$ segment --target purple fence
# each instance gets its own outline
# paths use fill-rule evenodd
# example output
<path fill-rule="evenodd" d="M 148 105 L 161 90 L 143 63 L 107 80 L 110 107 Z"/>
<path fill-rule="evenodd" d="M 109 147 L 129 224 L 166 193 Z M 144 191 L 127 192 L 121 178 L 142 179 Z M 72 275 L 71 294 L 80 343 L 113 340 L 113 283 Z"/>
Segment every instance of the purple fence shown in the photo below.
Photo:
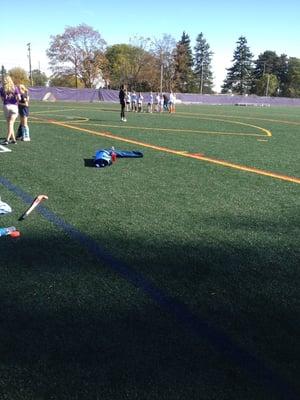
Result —
<path fill-rule="evenodd" d="M 176 96 L 178 103 L 187 104 L 200 104 L 223 105 L 256 106 L 271 106 L 275 105 L 286 106 L 300 106 L 300 98 L 268 97 L 229 95 L 206 95 L 196 94 L 178 93 Z M 82 89 L 55 87 L 29 87 L 30 98 L 34 100 L 55 101 L 96 102 L 94 101 L 114 102 L 119 103 L 118 90 L 106 89 Z M 150 93 L 143 93 L 145 103 L 148 101 Z"/>

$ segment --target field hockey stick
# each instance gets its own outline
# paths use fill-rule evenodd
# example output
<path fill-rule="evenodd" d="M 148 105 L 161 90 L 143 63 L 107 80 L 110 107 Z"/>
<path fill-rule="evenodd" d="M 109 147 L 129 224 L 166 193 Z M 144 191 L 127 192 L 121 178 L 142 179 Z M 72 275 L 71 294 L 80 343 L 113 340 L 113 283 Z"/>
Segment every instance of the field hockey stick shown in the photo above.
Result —
<path fill-rule="evenodd" d="M 47 200 L 48 198 L 48 196 L 44 195 L 38 195 L 33 201 L 28 209 L 23 213 L 19 219 L 20 220 L 18 221 L 23 220 L 28 217 L 28 216 L 43 200 Z"/>

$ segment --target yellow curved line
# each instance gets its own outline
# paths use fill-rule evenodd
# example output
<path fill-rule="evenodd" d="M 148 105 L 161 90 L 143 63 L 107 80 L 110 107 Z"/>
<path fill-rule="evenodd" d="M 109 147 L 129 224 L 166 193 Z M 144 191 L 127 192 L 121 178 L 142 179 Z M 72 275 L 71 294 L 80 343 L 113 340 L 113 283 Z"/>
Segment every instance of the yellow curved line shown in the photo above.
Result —
<path fill-rule="evenodd" d="M 228 132 L 212 131 L 198 130 L 186 129 L 170 128 L 148 127 L 135 126 L 123 125 L 101 124 L 100 124 L 89 123 L 84 125 L 95 126 L 97 126 L 113 128 L 132 129 L 147 130 L 166 131 L 173 131 L 180 132 L 199 133 L 212 134 L 221 135 L 229 135 L 244 136 L 265 137 L 265 135 L 251 133 L 239 132 Z M 74 121 L 70 121 L 71 124 Z"/>
<path fill-rule="evenodd" d="M 219 118 L 219 116 L 222 116 L 224 118 L 230 118 L 249 119 L 256 119 L 256 120 L 279 123 L 296 125 L 300 125 L 300 122 L 292 121 L 281 120 L 268 118 L 256 117 L 243 116 L 231 115 L 217 115 Z M 203 115 L 211 117 L 215 117 L 216 116 L 216 114 L 209 114 L 203 113 L 199 114 L 195 113 L 179 112 L 177 114 L 183 115 L 187 116 L 192 115 L 196 117 L 196 116 Z"/>
<path fill-rule="evenodd" d="M 242 122 L 239 121 L 227 120 L 222 119 L 218 118 L 213 118 L 214 121 L 229 123 L 246 126 L 251 127 L 255 129 L 257 129 L 266 133 L 267 136 L 271 137 L 272 135 L 271 131 L 268 130 L 268 129 L 258 126 Z M 197 117 L 195 114 L 194 118 L 198 119 L 202 119 L 211 120 L 210 118 L 203 117 L 198 115 Z M 189 118 L 191 118 L 187 115 L 180 115 L 180 117 Z"/>
<path fill-rule="evenodd" d="M 111 139 L 125 142 L 135 144 L 141 146 L 168 153 L 190 158 L 196 159 L 223 166 L 247 172 L 253 173 L 270 177 L 294 183 L 300 184 L 300 178 L 284 175 L 252 167 L 250 167 L 232 163 L 227 161 L 208 157 L 197 154 L 186 153 L 179 151 L 174 150 L 164 147 L 153 145 L 135 140 L 125 138 L 112 134 L 108 132 L 99 132 L 91 130 L 77 126 L 71 125 L 57 121 L 49 120 L 48 122 L 55 125 L 62 126 L 67 128 L 89 133 L 99 136 L 106 137 Z"/>
<path fill-rule="evenodd" d="M 272 135 L 271 131 L 262 127 L 237 121 L 220 119 L 219 116 L 215 119 L 216 115 L 210 114 L 204 114 L 188 113 L 181 112 L 172 115 L 174 116 L 179 115 L 185 118 L 191 118 L 191 116 L 197 119 L 206 119 L 211 120 L 205 117 L 213 117 L 213 120 L 216 121 L 235 124 L 240 125 L 247 126 L 261 131 L 265 133 L 269 137 L 273 136 Z M 54 115 L 53 111 L 55 112 L 60 111 L 65 112 L 66 109 L 69 111 L 76 111 L 79 109 L 84 109 L 86 112 L 86 108 L 79 107 L 77 108 L 67 108 L 62 109 L 58 110 L 46 110 L 48 111 L 35 112 L 36 114 L 41 113 L 46 113 Z M 216 134 L 225 135 L 236 135 L 240 136 L 242 134 L 238 133 L 216 132 Z M 250 134 L 242 133 L 244 135 L 255 136 L 259 136 L 256 134 Z M 199 132 L 199 131 L 187 130 L 181 130 L 179 131 L 195 132 Z M 201 133 L 210 133 L 210 131 L 200 131 Z M 235 116 L 228 116 L 229 118 L 235 118 Z M 251 117 L 244 117 L 249 119 Z M 239 118 L 245 118 L 243 117 L 236 117 Z M 105 125 L 98 125 L 101 126 L 107 126 Z M 76 120 L 71 122 L 77 122 Z M 164 130 L 170 130 L 169 128 Z M 176 130 L 175 128 L 171 130 Z M 165 114 L 161 114 L 164 116 Z M 223 116 L 226 118 L 227 116 Z M 89 118 L 86 119 L 89 120 Z M 95 109 L 97 108 L 92 108 Z M 82 117 L 77 117 L 80 118 Z"/>
<path fill-rule="evenodd" d="M 254 119 L 262 121 L 272 122 L 276 122 L 285 124 L 300 125 L 300 122 L 292 121 L 280 120 L 267 118 L 257 117 L 242 116 L 232 115 L 226 115 L 202 113 L 201 114 L 197 113 L 177 111 L 174 115 L 178 115 L 195 116 L 195 117 L 203 115 L 215 118 L 216 116 L 219 117 L 228 118 L 249 119 Z M 43 113 L 49 113 L 49 111 L 53 111 L 58 112 L 60 111 L 63 112 L 67 109 L 69 111 L 85 110 L 86 111 L 85 107 L 79 106 L 81 107 L 71 108 L 65 107 L 62 109 L 53 110 L 41 111 L 37 111 L 31 112 L 31 114 L 36 113 L 36 114 Z M 99 111 L 99 107 L 89 107 L 89 110 L 94 110 Z M 115 112 L 116 110 L 107 109 L 103 111 L 111 111 Z M 164 115 L 166 114 L 161 114 Z"/>

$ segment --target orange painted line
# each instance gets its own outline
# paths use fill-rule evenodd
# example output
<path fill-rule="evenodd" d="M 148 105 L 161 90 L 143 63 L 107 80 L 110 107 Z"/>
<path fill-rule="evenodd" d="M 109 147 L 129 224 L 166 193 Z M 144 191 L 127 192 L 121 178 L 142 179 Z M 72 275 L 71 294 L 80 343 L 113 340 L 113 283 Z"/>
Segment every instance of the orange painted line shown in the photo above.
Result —
<path fill-rule="evenodd" d="M 46 120 L 52 124 L 83 132 L 85 132 L 119 141 L 135 144 L 144 147 L 172 154 L 178 155 L 184 157 L 196 159 L 223 166 L 242 171 L 253 173 L 260 175 L 266 176 L 290 182 L 300 184 L 300 178 L 284 175 L 252 167 L 245 166 L 233 163 L 227 161 L 204 156 L 196 154 L 188 153 L 183 152 L 174 150 L 164 147 L 154 145 L 142 142 L 131 139 L 124 138 L 107 132 L 99 132 L 84 128 L 76 126 L 53 120 Z"/>
<path fill-rule="evenodd" d="M 189 153 L 194 155 L 196 156 L 203 157 L 204 157 L 204 154 L 202 153 Z"/>

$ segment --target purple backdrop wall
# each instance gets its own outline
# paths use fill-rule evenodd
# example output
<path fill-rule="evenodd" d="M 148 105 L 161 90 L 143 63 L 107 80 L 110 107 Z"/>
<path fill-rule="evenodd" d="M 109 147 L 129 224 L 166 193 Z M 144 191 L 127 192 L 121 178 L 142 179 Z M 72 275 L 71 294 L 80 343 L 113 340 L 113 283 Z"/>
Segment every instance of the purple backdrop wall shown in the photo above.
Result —
<path fill-rule="evenodd" d="M 228 95 L 206 95 L 196 94 L 178 93 L 176 96 L 178 101 L 187 104 L 200 104 L 223 105 L 259 106 L 270 106 L 274 105 L 293 106 L 300 106 L 300 98 L 267 97 Z M 106 89 L 80 89 L 56 87 L 34 87 L 29 88 L 30 98 L 34 100 L 63 101 L 85 101 L 92 102 L 96 101 L 115 102 L 119 102 L 118 95 L 118 90 Z M 144 97 L 144 102 L 148 102 L 149 93 L 143 93 Z"/>

